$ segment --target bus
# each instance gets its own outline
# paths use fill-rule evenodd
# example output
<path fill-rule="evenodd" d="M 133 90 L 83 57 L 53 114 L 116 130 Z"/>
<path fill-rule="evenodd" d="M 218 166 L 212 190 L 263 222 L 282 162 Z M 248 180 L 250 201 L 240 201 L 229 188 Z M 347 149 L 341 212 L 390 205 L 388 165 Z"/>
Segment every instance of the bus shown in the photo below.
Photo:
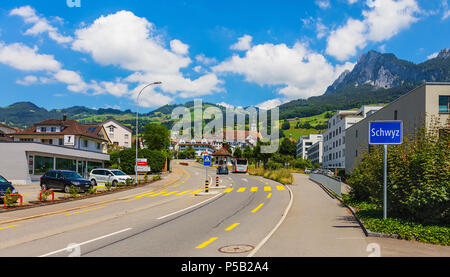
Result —
<path fill-rule="evenodd" d="M 233 167 L 233 172 L 235 173 L 244 172 L 242 173 L 247 173 L 248 171 L 248 159 L 244 158 L 237 158 L 234 160 Z"/>

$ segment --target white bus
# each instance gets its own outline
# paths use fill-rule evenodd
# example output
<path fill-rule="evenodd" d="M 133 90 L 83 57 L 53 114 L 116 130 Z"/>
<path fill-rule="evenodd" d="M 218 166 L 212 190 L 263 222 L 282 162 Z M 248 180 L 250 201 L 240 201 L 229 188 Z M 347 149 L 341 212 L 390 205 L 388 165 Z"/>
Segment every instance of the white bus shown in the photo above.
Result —
<path fill-rule="evenodd" d="M 234 161 L 233 168 L 233 172 L 236 173 L 247 173 L 248 171 L 248 159 L 244 158 L 236 158 Z"/>

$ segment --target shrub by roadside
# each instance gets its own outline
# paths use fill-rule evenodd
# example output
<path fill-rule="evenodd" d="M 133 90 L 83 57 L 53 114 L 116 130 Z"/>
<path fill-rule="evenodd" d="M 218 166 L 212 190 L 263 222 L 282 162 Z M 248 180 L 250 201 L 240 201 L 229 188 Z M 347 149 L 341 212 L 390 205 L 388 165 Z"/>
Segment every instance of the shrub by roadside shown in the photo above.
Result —
<path fill-rule="evenodd" d="M 428 225 L 424 225 L 397 218 L 391 218 L 383 219 L 383 209 L 382 205 L 360 201 L 351 200 L 350 196 L 342 193 L 342 198 L 345 204 L 354 208 L 357 217 L 361 219 L 367 229 L 371 231 L 386 234 L 396 235 L 403 239 L 410 240 L 414 240 L 427 243 L 449 246 L 450 244 L 450 226 Z"/>
<path fill-rule="evenodd" d="M 250 175 L 254 175 L 261 176 L 265 178 L 269 179 L 285 184 L 292 184 L 293 182 L 293 177 L 290 171 L 287 169 L 282 168 L 278 169 L 270 169 L 266 170 L 262 167 L 257 167 L 253 165 L 249 165 L 249 167 L 248 171 Z"/>

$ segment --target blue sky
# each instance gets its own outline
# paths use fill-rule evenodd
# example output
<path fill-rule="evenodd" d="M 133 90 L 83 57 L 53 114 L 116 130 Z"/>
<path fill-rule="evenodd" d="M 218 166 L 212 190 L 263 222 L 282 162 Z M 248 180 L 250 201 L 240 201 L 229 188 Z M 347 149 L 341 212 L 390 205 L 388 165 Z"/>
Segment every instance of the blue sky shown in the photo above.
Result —
<path fill-rule="evenodd" d="M 373 49 L 380 52 L 393 53 L 398 57 L 417 63 L 423 62 L 444 48 L 450 47 L 450 15 L 447 0 L 424 1 L 420 0 L 342 0 L 229 1 L 158 1 L 80 0 L 81 7 L 69 8 L 65 0 L 2 1 L 0 9 L 0 106 L 6 106 L 19 101 L 30 101 L 40 106 L 51 109 L 82 105 L 93 108 L 110 107 L 135 110 L 135 98 L 140 89 L 149 82 L 162 81 L 163 85 L 147 88 L 139 100 L 142 111 L 150 111 L 164 104 L 182 103 L 197 98 L 224 105 L 269 107 L 295 99 L 319 95 L 346 69 L 351 70 L 359 55 Z"/>

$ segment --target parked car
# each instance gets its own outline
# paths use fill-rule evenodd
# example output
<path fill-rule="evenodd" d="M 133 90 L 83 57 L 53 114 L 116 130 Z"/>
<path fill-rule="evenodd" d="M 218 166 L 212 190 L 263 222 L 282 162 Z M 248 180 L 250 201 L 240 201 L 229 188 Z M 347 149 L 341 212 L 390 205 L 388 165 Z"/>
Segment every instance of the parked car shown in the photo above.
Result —
<path fill-rule="evenodd" d="M 311 169 L 307 168 L 304 170 L 305 175 L 306 174 L 307 174 L 311 173 Z"/>
<path fill-rule="evenodd" d="M 17 193 L 17 190 L 13 187 L 11 183 L 6 180 L 6 178 L 5 178 L 0 175 L 0 203 L 3 203 L 4 199 L 4 197 L 8 189 L 8 187 L 11 191 L 11 193 Z"/>
<path fill-rule="evenodd" d="M 76 172 L 67 170 L 50 170 L 43 175 L 40 180 L 40 185 L 42 190 L 62 190 L 67 193 L 69 193 L 70 187 L 73 186 L 80 189 L 80 191 L 84 192 L 90 189 L 93 186 L 89 180 L 85 179 Z"/>
<path fill-rule="evenodd" d="M 225 165 L 220 165 L 217 169 L 217 174 L 220 175 L 218 174 L 223 174 L 227 175 L 229 174 L 228 167 Z"/>
<path fill-rule="evenodd" d="M 106 169 L 100 168 L 98 169 L 94 169 L 90 172 L 89 176 L 89 180 L 90 180 L 93 186 L 95 186 L 99 183 L 104 183 L 108 182 L 112 184 L 113 186 L 117 186 L 118 183 L 126 183 L 128 179 L 133 180 L 133 178 L 128 175 L 120 170 L 116 169 Z"/>

